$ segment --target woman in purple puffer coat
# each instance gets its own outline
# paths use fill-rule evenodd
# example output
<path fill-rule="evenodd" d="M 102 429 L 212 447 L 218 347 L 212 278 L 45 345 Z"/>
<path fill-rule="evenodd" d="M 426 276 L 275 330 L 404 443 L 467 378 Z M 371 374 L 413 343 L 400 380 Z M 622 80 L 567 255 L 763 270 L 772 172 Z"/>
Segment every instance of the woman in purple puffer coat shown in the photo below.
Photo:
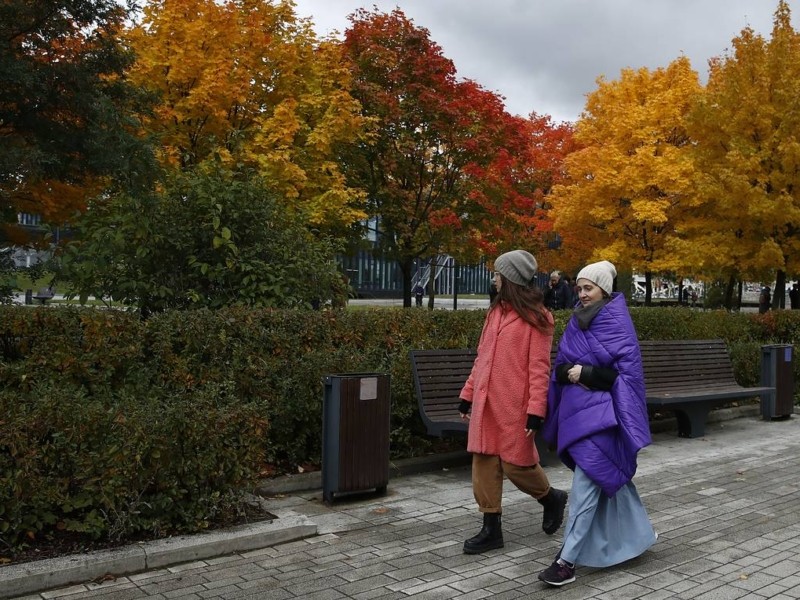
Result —
<path fill-rule="evenodd" d="M 550 585 L 558 586 L 575 581 L 575 565 L 604 567 L 620 563 L 640 555 L 654 543 L 657 537 L 632 480 L 637 468 L 637 453 L 651 442 L 641 356 L 637 337 L 623 294 L 611 292 L 616 268 L 607 260 L 585 266 L 577 276 L 580 303 L 564 331 L 553 367 L 548 395 L 548 410 L 542 433 L 550 444 L 556 446 L 560 458 L 574 473 L 563 545 L 555 561 L 538 578 Z"/>

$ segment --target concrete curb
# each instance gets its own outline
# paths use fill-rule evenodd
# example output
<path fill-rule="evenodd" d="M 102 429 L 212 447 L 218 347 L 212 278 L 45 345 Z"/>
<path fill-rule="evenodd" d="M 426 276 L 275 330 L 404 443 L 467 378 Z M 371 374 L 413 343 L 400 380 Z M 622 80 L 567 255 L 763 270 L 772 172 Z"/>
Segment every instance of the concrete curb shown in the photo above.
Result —
<path fill-rule="evenodd" d="M 317 535 L 318 527 L 304 516 L 288 516 L 271 521 L 244 525 L 228 529 L 193 535 L 180 536 L 113 549 L 0 567 L 0 598 L 10 598 L 76 583 L 84 583 L 110 574 L 121 576 L 157 568 L 262 548 Z"/>

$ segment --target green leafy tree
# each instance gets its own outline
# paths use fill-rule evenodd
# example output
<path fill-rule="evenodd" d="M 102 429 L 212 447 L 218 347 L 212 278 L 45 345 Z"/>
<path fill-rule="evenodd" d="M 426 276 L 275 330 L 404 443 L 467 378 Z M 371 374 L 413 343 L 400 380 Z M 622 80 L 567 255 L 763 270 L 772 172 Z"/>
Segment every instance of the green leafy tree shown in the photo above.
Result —
<path fill-rule="evenodd" d="M 24 238 L 13 226 L 17 211 L 39 214 L 46 223 L 62 224 L 92 196 L 114 183 L 127 185 L 145 183 L 152 172 L 152 156 L 147 144 L 138 134 L 139 116 L 147 105 L 147 97 L 125 80 L 123 74 L 132 57 L 121 44 L 118 34 L 134 8 L 114 0 L 5 0 L 0 5 L 0 222 L 6 226 L 6 234 L 18 241 Z"/>
<path fill-rule="evenodd" d="M 0 249 L 0 304 L 11 303 L 14 286 L 14 277 L 16 270 L 13 262 L 11 258 L 11 248 Z"/>
<path fill-rule="evenodd" d="M 217 308 L 235 304 L 275 307 L 315 306 L 329 302 L 340 303 L 345 290 L 334 260 L 338 248 L 327 238 L 316 237 L 301 223 L 283 211 L 267 183 L 255 176 L 233 173 L 214 167 L 177 173 L 168 179 L 163 190 L 153 196 L 120 195 L 96 203 L 75 223 L 79 238 L 66 247 L 59 276 L 73 287 L 70 293 L 84 301 L 90 296 L 123 303 L 139 310 L 144 315 L 168 309 Z"/>

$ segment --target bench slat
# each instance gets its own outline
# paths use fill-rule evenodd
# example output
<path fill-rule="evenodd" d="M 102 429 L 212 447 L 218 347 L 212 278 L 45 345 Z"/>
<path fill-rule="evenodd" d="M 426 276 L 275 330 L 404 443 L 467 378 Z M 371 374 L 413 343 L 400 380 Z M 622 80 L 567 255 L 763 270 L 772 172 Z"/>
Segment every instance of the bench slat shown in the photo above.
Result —
<path fill-rule="evenodd" d="M 476 355 L 475 349 L 453 349 L 451 350 L 415 350 L 410 353 L 419 407 L 419 411 L 429 435 L 440 437 L 446 433 L 465 433 L 468 428 L 468 422 L 462 421 L 458 414 L 459 394 L 471 371 Z"/>

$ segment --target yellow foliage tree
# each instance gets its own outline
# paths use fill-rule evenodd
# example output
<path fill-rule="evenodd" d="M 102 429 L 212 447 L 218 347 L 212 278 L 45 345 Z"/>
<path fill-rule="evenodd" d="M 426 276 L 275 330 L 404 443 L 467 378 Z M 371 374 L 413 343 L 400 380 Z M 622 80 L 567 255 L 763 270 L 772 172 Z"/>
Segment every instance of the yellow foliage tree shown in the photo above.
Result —
<path fill-rule="evenodd" d="M 680 234 L 677 229 L 683 217 L 696 204 L 691 187 L 694 168 L 689 155 L 690 143 L 685 120 L 693 102 L 702 89 L 698 77 L 687 58 L 681 56 L 664 69 L 622 70 L 620 79 L 615 81 L 598 80 L 598 88 L 588 96 L 585 110 L 576 125 L 575 140 L 580 149 L 566 157 L 568 182 L 555 188 L 551 199 L 556 230 L 563 240 L 564 264 L 577 264 L 591 260 L 607 259 L 616 263 L 618 268 L 644 272 L 647 280 L 646 303 L 650 301 L 652 272 L 682 271 L 686 267 L 671 249 L 671 241 Z"/>
<path fill-rule="evenodd" d="M 775 14 L 771 39 L 767 40 L 746 27 L 732 43 L 732 54 L 712 60 L 706 90 L 690 121 L 691 134 L 697 139 L 696 163 L 702 175 L 697 189 L 704 202 L 686 226 L 691 233 L 694 259 L 704 271 L 724 275 L 729 281 L 729 298 L 737 278 L 770 280 L 778 275 L 774 303 L 783 299 L 786 273 L 800 273 L 800 118 L 800 37 L 790 24 L 790 11 L 786 1 L 780 0 Z"/>
<path fill-rule="evenodd" d="M 359 103 L 349 94 L 350 74 L 339 45 L 331 41 L 318 41 L 308 20 L 296 18 L 292 1 L 271 2 L 267 0 L 150 0 L 144 8 L 144 20 L 129 32 L 128 39 L 138 58 L 129 77 L 159 95 L 161 101 L 146 127 L 160 141 L 164 166 L 187 169 L 211 158 L 230 164 L 256 168 L 286 201 L 288 209 L 297 213 L 311 225 L 328 231 L 345 228 L 364 217 L 362 192 L 347 186 L 336 161 L 336 145 L 357 141 L 365 129 Z"/>

